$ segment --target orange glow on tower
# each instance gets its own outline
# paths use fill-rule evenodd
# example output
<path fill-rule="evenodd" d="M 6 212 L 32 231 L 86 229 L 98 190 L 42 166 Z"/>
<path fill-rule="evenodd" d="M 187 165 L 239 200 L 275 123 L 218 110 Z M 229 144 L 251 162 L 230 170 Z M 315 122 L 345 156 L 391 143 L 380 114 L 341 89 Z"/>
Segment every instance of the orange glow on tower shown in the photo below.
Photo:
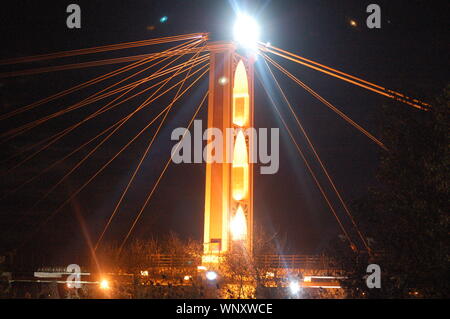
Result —
<path fill-rule="evenodd" d="M 251 251 L 251 238 L 248 238 L 247 234 L 252 232 L 252 195 L 249 189 L 253 179 L 250 175 L 249 151 L 249 147 L 244 134 L 244 130 L 251 127 L 250 115 L 251 113 L 250 102 L 249 79 L 248 81 L 246 66 L 241 58 L 236 67 L 234 75 L 232 98 L 233 102 L 232 123 L 237 133 L 234 143 L 231 178 L 232 212 L 231 210 L 230 231 L 232 240 L 234 244 L 242 245 Z M 246 222 L 250 219 L 250 223 Z"/>
<path fill-rule="evenodd" d="M 208 101 L 208 128 L 217 128 L 222 130 L 224 146 L 220 161 L 206 163 L 204 238 L 204 252 L 202 260 L 204 264 L 219 262 L 223 253 L 233 249 L 234 245 L 242 245 L 250 251 L 252 247 L 253 213 L 253 163 L 249 162 L 249 147 L 252 143 L 253 135 L 245 135 L 246 129 L 253 127 L 253 58 L 244 57 L 238 54 L 234 43 L 220 42 L 209 43 L 210 60 L 209 96 Z M 214 138 L 208 135 L 207 144 Z"/>
<path fill-rule="evenodd" d="M 234 216 L 232 217 L 230 225 L 230 229 L 233 241 L 234 240 L 245 240 L 247 237 L 247 224 L 246 217 L 243 210 L 241 206 L 239 205 Z"/>
<path fill-rule="evenodd" d="M 239 201 L 247 197 L 248 192 L 249 176 L 249 168 L 247 148 L 245 137 L 241 129 L 236 138 L 233 155 L 232 170 L 232 196 L 234 200 Z"/>
<path fill-rule="evenodd" d="M 233 124 L 242 127 L 247 125 L 249 120 L 249 99 L 248 80 L 247 75 L 244 64 L 241 59 L 236 68 L 234 80 L 233 93 Z"/>

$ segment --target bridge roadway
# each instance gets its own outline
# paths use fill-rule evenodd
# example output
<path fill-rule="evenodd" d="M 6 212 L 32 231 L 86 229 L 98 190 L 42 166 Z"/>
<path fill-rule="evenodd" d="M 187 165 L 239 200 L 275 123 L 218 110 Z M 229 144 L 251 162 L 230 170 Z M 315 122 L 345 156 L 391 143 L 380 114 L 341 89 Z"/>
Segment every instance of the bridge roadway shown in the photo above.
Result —
<path fill-rule="evenodd" d="M 276 279 L 292 277 L 300 278 L 299 283 L 302 287 L 318 288 L 340 288 L 339 277 L 339 269 L 337 269 L 331 259 L 324 256 L 310 255 L 263 255 L 255 257 L 255 266 L 264 272 L 267 278 L 272 278 Z M 216 268 L 211 264 L 201 265 L 201 257 L 160 254 L 151 254 L 140 260 L 143 269 L 141 273 L 153 273 L 166 270 L 180 268 L 179 272 L 204 272 L 210 268 Z M 41 267 L 32 274 L 14 274 L 11 282 L 45 282 L 46 280 L 53 281 L 57 278 L 64 284 L 65 277 L 69 274 L 64 267 Z M 89 283 L 98 284 L 97 279 L 98 275 L 82 270 L 82 277 Z M 117 274 L 109 273 L 108 276 L 123 276 L 132 278 L 136 274 L 129 274 L 123 273 Z"/>

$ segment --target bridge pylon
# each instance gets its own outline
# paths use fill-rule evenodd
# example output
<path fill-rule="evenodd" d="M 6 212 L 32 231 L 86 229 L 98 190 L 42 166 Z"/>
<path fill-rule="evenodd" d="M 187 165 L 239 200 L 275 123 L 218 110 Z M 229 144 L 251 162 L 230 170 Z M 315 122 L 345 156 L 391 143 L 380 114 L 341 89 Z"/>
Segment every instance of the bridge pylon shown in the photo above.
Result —
<path fill-rule="evenodd" d="M 237 245 L 243 246 L 250 252 L 252 251 L 253 231 L 253 161 L 253 148 L 254 135 L 252 130 L 254 122 L 254 63 L 253 58 L 237 53 L 235 44 L 228 42 L 213 42 L 209 44 L 210 60 L 207 143 L 205 198 L 204 225 L 204 246 L 203 263 L 214 263 L 219 261 L 221 255 Z M 222 141 L 218 141 L 212 129 L 219 129 L 222 133 Z M 222 152 L 217 154 L 216 143 L 223 143 Z"/>

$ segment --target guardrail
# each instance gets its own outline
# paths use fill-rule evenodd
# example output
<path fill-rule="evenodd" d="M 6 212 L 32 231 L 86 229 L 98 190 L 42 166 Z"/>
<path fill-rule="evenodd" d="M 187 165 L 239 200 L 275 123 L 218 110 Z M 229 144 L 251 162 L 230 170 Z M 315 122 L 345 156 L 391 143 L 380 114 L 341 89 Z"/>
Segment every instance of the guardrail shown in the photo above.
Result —
<path fill-rule="evenodd" d="M 331 259 L 324 256 L 308 255 L 261 255 L 255 257 L 255 262 L 261 266 L 269 268 L 289 268 L 312 269 L 330 269 L 332 264 Z M 201 257 L 195 257 L 159 254 L 157 255 L 149 255 L 146 261 L 147 267 L 195 267 L 201 264 Z"/>
<path fill-rule="evenodd" d="M 260 267 L 279 269 L 310 269 L 321 270 L 334 269 L 335 267 L 331 259 L 325 256 L 311 255 L 260 255 L 255 257 L 256 264 Z M 138 263 L 144 268 L 195 268 L 203 263 L 200 256 L 185 256 L 165 254 L 152 254 L 139 259 Z M 53 272 L 58 271 L 65 271 L 65 267 L 38 267 L 34 268 L 42 271 L 49 271 Z"/>
<path fill-rule="evenodd" d="M 145 262 L 147 265 L 147 267 L 163 268 L 180 267 L 196 267 L 201 264 L 201 257 L 185 256 L 173 255 L 159 254 L 154 255 L 150 255 L 146 258 Z"/>
<path fill-rule="evenodd" d="M 308 255 L 263 255 L 255 257 L 257 262 L 265 267 L 270 268 L 279 268 L 302 269 L 315 269 L 319 270 L 326 269 L 330 269 L 332 264 L 331 259 L 324 256 Z"/>

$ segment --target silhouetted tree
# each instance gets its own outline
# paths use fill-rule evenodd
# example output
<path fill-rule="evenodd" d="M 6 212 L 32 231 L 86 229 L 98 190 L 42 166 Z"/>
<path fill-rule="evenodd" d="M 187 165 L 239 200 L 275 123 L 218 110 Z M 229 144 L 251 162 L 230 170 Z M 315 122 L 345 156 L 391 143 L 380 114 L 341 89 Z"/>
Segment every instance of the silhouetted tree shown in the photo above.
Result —
<path fill-rule="evenodd" d="M 383 153 L 377 177 L 379 185 L 370 189 L 366 197 L 358 201 L 353 208 L 356 218 L 372 243 L 373 248 L 378 254 L 373 257 L 350 252 L 341 241 L 334 244 L 333 252 L 349 279 L 342 283 L 348 287 L 349 297 L 415 298 L 441 298 L 450 296 L 449 221 L 449 145 L 450 85 L 432 104 L 430 111 L 417 111 L 399 104 L 384 106 L 382 132 L 382 138 L 389 151 Z M 382 273 L 382 289 L 368 289 L 363 278 L 368 263 L 376 263 L 380 265 Z"/>

